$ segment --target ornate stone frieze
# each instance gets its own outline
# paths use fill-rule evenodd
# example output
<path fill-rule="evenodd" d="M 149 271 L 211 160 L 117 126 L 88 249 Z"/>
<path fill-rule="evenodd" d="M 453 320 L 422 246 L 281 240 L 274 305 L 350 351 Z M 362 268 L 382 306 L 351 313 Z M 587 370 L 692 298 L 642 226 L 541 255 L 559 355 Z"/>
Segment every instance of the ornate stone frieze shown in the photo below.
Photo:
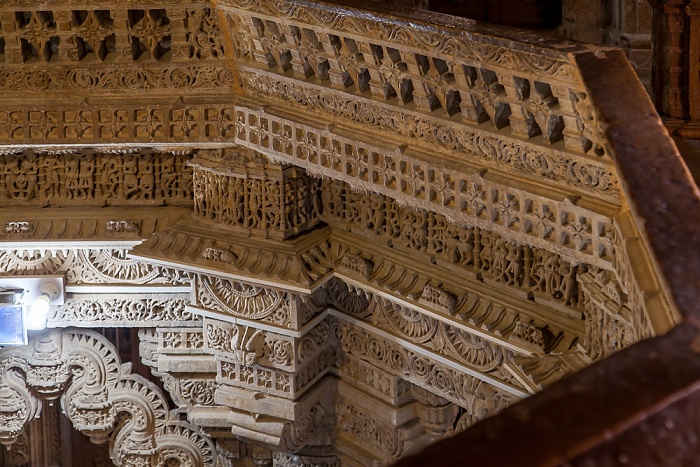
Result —
<path fill-rule="evenodd" d="M 389 104 L 359 98 L 351 94 L 339 94 L 324 87 L 266 73 L 243 68 L 240 72 L 244 85 L 252 94 L 278 99 L 305 109 L 315 109 L 359 125 L 371 125 L 380 131 L 415 139 L 415 145 L 426 144 L 463 157 L 467 154 L 472 164 L 484 165 L 539 180 L 545 179 L 561 188 L 583 191 L 609 201 L 616 202 L 620 194 L 619 182 L 612 166 L 586 157 L 538 145 L 471 127 L 457 124 L 450 120 L 446 120 L 407 110 L 400 111 Z"/>
<path fill-rule="evenodd" d="M 226 65 L 215 61 L 223 59 L 223 37 L 215 10 L 205 6 L 184 8 L 168 3 L 159 8 L 130 5 L 129 9 L 115 2 L 100 9 L 81 9 L 79 5 L 54 3 L 52 8 L 38 9 L 6 4 L 0 16 L 0 38 L 4 46 L 0 52 L 0 61 L 4 62 L 3 71 L 0 75 L 0 87 L 6 91 L 45 91 L 144 90 L 157 88 L 184 89 L 202 89 L 228 87 L 234 79 Z M 138 70 L 127 65 L 135 62 L 139 63 Z M 180 62 L 178 67 L 167 66 L 173 62 Z"/>
<path fill-rule="evenodd" d="M 196 317 L 185 310 L 188 299 L 187 295 L 127 295 L 129 296 L 105 294 L 98 297 L 77 295 L 70 298 L 62 305 L 55 307 L 48 321 L 48 327 L 119 327 L 123 326 L 136 327 L 148 327 L 182 325 L 197 325 Z"/>
<path fill-rule="evenodd" d="M 100 249 L 45 248 L 21 250 L 17 249 L 0 251 L 0 267 L 5 275 L 65 275 L 68 284 L 134 284 L 138 285 L 159 284 L 181 285 L 190 283 L 187 275 L 175 270 L 152 265 L 127 257 L 128 247 L 105 247 Z"/>
<path fill-rule="evenodd" d="M 4 394 L 0 418 L 0 438 L 5 445 L 11 445 L 17 438 L 28 421 L 40 413 L 43 401 L 61 398 L 61 406 L 74 427 L 88 435 L 96 442 L 110 441 L 110 454 L 115 465 L 161 465 L 176 461 L 211 467 L 216 466 L 216 452 L 212 441 L 196 429 L 168 413 L 165 399 L 156 386 L 140 376 L 130 374 L 130 365 L 121 365 L 115 348 L 102 336 L 91 331 L 68 330 L 61 333 L 45 332 L 32 338 L 29 346 L 0 350 L 0 359 L 3 369 L 0 379 L 0 393 Z"/>
<path fill-rule="evenodd" d="M 296 310 L 296 295 L 278 290 L 252 285 L 237 281 L 204 275 L 198 275 L 195 284 L 194 306 L 222 313 L 224 317 L 233 318 L 243 318 L 249 320 L 258 320 L 288 327 L 295 327 L 298 321 Z"/>
<path fill-rule="evenodd" d="M 518 49 L 511 40 L 490 36 L 487 41 L 477 34 L 424 24 L 417 30 L 414 19 L 407 23 L 396 18 L 358 15 L 356 10 L 337 10 L 332 13 L 315 5 L 298 5 L 291 2 L 260 4 L 239 0 L 231 0 L 219 5 L 235 18 L 229 20 L 243 36 L 232 43 L 238 61 L 292 77 L 296 81 L 317 83 L 334 90 L 339 100 L 358 95 L 392 105 L 394 113 L 402 113 L 406 104 L 423 113 L 431 113 L 474 126 L 488 120 L 494 129 L 506 128 L 520 139 L 542 134 L 545 144 L 564 139 L 567 149 L 601 156 L 605 151 L 594 138 L 599 121 L 590 119 L 578 103 L 588 100 L 571 57 L 551 49 Z M 273 97 L 283 99 L 287 88 Z M 334 107 L 326 103 L 323 110 Z M 255 68 L 245 70 L 251 75 Z"/>
<path fill-rule="evenodd" d="M 26 104 L 8 103 L 0 113 L 0 154 L 17 151 L 12 146 L 26 144 L 38 149 L 68 144 L 76 144 L 86 147 L 105 145 L 113 145 L 122 149 L 126 145 L 137 144 L 142 147 L 156 143 L 177 144 L 212 143 L 229 141 L 234 135 L 233 107 L 212 102 L 202 102 L 196 106 L 190 106 L 187 100 L 174 99 L 172 103 L 164 104 L 111 103 L 65 104 L 49 104 L 41 106 L 37 103 L 30 106 Z"/>
<path fill-rule="evenodd" d="M 162 66 L 136 70 L 117 66 L 102 65 L 98 68 L 65 66 L 31 70 L 21 67 L 3 65 L 3 69 L 0 73 L 0 88 L 7 98 L 13 92 L 142 92 L 146 90 L 176 90 L 199 91 L 224 90 L 232 84 L 233 76 L 228 66 L 224 65 L 194 66 Z"/>
<path fill-rule="evenodd" d="M 253 235 L 283 239 L 314 228 L 318 222 L 320 211 L 320 180 L 312 178 L 297 169 L 268 163 L 264 156 L 242 148 L 201 152 L 188 164 L 194 168 L 195 204 L 195 215 L 200 220 Z"/>
<path fill-rule="evenodd" d="M 373 324 L 379 328 L 389 330 L 394 334 L 406 340 L 450 357 L 482 372 L 487 373 L 497 369 L 502 365 L 504 356 L 511 353 L 502 348 L 477 336 L 423 314 L 415 310 L 395 304 L 388 300 L 375 296 L 372 305 L 373 313 L 370 319 Z"/>
<path fill-rule="evenodd" d="M 55 155 L 30 153 L 4 155 L 0 161 L 0 204 L 7 206 L 24 205 L 47 206 L 58 206 L 82 204 L 105 205 L 174 205 L 191 206 L 193 194 L 192 187 L 192 171 L 185 165 L 191 156 L 150 151 L 141 151 L 122 154 L 98 153 L 79 153 Z M 112 231 L 128 228 L 113 224 Z"/>
<path fill-rule="evenodd" d="M 610 218 L 574 204 L 568 199 L 561 201 L 534 194 L 492 181 L 479 174 L 453 170 L 443 165 L 416 156 L 397 147 L 383 147 L 375 143 L 359 141 L 356 136 L 344 136 L 330 128 L 323 129 L 266 111 L 236 106 L 236 143 L 261 152 L 273 161 L 298 165 L 315 175 L 348 183 L 353 189 L 378 193 L 395 199 L 401 204 L 406 204 L 445 216 L 450 221 L 489 230 L 509 240 L 521 242 L 526 239 L 528 244 L 556 252 L 568 258 L 610 269 L 614 229 Z"/>

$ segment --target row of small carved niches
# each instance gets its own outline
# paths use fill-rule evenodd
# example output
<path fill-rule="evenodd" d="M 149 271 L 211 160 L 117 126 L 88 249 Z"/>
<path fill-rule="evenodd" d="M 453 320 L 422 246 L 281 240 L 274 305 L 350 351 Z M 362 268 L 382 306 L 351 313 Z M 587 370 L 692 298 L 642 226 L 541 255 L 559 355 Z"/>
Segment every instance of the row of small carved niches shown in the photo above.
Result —
<path fill-rule="evenodd" d="M 193 156 L 188 152 L 178 154 L 148 150 L 112 153 L 88 151 L 53 154 L 40 154 L 30 151 L 0 157 L 0 206 L 77 206 L 81 205 L 100 206 L 133 206 L 140 205 L 163 206 L 191 206 L 193 197 L 192 169 L 186 163 Z"/>
<path fill-rule="evenodd" d="M 188 7 L 153 4 L 162 8 L 132 8 L 118 2 L 114 5 L 104 5 L 103 9 L 39 9 L 11 10 L 7 6 L 0 13 L 0 62 L 10 63 L 115 62 L 159 62 L 215 59 L 223 57 L 223 37 L 215 10 L 207 7 Z"/>
<path fill-rule="evenodd" d="M 510 130 L 511 135 L 549 146 L 563 140 L 566 149 L 596 157 L 605 155 L 605 137 L 599 130 L 588 96 L 577 78 L 574 66 L 565 55 L 547 50 L 519 50 L 496 36 L 483 39 L 464 37 L 453 31 L 411 29 L 387 19 L 365 18 L 355 20 L 358 26 L 349 27 L 339 19 L 340 13 L 323 11 L 323 5 L 282 6 L 266 0 L 253 5 L 237 0 L 227 0 L 229 29 L 241 32 L 240 37 L 233 38 L 234 53 L 239 59 L 243 86 L 255 93 L 262 93 L 295 103 L 301 103 L 300 95 L 323 95 L 318 101 L 328 111 L 334 112 L 327 103 L 339 96 L 355 101 L 369 99 L 392 105 L 398 112 L 427 114 L 491 131 Z M 262 11 L 271 11 L 285 20 L 271 18 Z M 364 37 L 358 35 L 354 27 L 359 27 Z M 342 117 L 353 116 L 343 110 Z"/>
<path fill-rule="evenodd" d="M 231 148 L 214 150 L 202 150 L 187 164 L 194 168 L 194 212 L 198 219 L 235 231 L 269 238 L 284 239 L 312 229 L 318 224 L 321 209 L 320 180 L 309 176 L 302 169 L 270 163 L 262 154 L 243 148 Z"/>
<path fill-rule="evenodd" d="M 15 145 L 22 143 L 32 144 L 44 152 L 64 152 L 65 149 L 54 146 L 71 143 L 85 147 L 108 144 L 128 144 L 131 148 L 136 142 L 147 148 L 155 143 L 184 144 L 190 147 L 194 142 L 209 143 L 224 142 L 235 135 L 234 112 L 230 105 L 221 104 L 231 97 L 227 95 L 204 99 L 170 98 L 166 101 L 146 102 L 142 99 L 123 99 L 103 101 L 94 100 L 78 103 L 83 98 L 79 97 L 74 103 L 55 103 L 44 106 L 29 105 L 25 102 L 6 103 L 0 113 L 0 153 L 12 153 L 16 151 Z M 118 150 L 124 151 L 124 146 L 119 145 Z"/>

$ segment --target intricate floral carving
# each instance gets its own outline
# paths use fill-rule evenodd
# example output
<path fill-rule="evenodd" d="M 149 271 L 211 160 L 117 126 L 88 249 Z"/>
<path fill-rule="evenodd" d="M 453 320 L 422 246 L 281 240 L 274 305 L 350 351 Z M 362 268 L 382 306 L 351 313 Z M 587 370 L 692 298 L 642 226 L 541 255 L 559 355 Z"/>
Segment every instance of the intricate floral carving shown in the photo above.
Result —
<path fill-rule="evenodd" d="M 0 430 L 3 443 L 12 444 L 27 421 L 41 410 L 41 405 L 32 390 L 42 398 L 52 399 L 61 396 L 61 405 L 76 429 L 85 433 L 97 442 L 111 441 L 110 454 L 116 465 L 166 464 L 170 458 L 192 465 L 215 466 L 216 454 L 212 441 L 185 423 L 170 416 L 163 396 L 156 386 L 137 375 L 130 375 L 129 366 L 121 366 L 116 349 L 103 337 L 91 331 L 66 331 L 62 333 L 44 333 L 34 338 L 28 347 L 3 349 L 0 354 L 3 370 L 0 380 L 0 393 L 4 393 Z"/>
<path fill-rule="evenodd" d="M 56 307 L 49 319 L 49 325 L 53 327 L 76 326 L 84 327 L 109 326 L 123 326 L 146 327 L 161 326 L 165 323 L 172 324 L 191 322 L 196 318 L 184 310 L 188 302 L 187 297 L 177 296 L 153 298 L 147 297 L 138 297 L 122 298 L 122 296 L 103 296 L 98 299 L 92 298 L 71 298 L 63 305 Z"/>
<path fill-rule="evenodd" d="M 189 279 L 184 275 L 171 269 L 154 266 L 135 260 L 127 258 L 128 248 L 104 248 L 102 249 L 70 249 L 9 251 L 5 250 L 0 252 L 0 264 L 5 274 L 25 274 L 29 275 L 46 274 L 65 274 L 68 282 L 76 284 L 113 284 L 117 283 L 128 284 L 180 284 L 189 283 Z"/>
<path fill-rule="evenodd" d="M 340 430 L 351 434 L 360 441 L 367 444 L 371 449 L 385 453 L 391 458 L 395 459 L 401 456 L 405 448 L 406 439 L 405 434 L 386 422 L 381 420 L 370 412 L 360 407 L 344 402 L 337 407 L 338 420 L 337 424 Z"/>

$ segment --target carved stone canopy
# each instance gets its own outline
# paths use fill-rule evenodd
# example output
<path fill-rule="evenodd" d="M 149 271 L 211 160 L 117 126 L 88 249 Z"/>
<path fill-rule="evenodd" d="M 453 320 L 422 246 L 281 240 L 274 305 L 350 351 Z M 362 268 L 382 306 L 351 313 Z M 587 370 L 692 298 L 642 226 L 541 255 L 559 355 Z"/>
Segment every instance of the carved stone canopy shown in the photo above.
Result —
<path fill-rule="evenodd" d="M 30 346 L 0 349 L 0 441 L 17 451 L 31 421 L 56 399 L 73 426 L 96 442 L 106 442 L 116 465 L 230 465 L 248 461 L 263 465 L 376 465 L 389 463 L 445 435 L 455 433 L 602 357 L 671 327 L 677 317 L 662 288 L 622 188 L 611 149 L 571 44 L 550 45 L 525 35 L 515 42 L 508 31 L 444 26 L 314 2 L 227 0 L 193 5 L 174 2 L 84 4 L 56 1 L 50 10 L 13 1 L 0 5 L 0 102 L 0 274 L 7 275 L 64 274 L 68 293 L 66 304 L 52 310 L 47 331 L 32 335 Z M 121 362 L 113 344 L 88 328 L 138 328 L 138 357 L 151 373 L 151 381 Z"/>

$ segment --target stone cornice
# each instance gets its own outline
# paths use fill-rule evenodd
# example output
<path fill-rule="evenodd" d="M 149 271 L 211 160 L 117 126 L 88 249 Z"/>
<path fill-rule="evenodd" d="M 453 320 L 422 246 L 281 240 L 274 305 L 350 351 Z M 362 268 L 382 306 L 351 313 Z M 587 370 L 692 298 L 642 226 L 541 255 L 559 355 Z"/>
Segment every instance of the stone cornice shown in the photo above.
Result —
<path fill-rule="evenodd" d="M 212 228 L 181 225 L 152 237 L 133 249 L 128 255 L 133 258 L 170 267 L 175 267 L 194 272 L 202 272 L 223 277 L 243 280 L 251 283 L 285 288 L 289 290 L 309 293 L 325 281 L 329 271 L 327 242 L 329 233 L 329 229 L 319 229 L 292 240 L 280 241 L 269 239 L 238 237 L 227 231 L 217 231 Z"/>

